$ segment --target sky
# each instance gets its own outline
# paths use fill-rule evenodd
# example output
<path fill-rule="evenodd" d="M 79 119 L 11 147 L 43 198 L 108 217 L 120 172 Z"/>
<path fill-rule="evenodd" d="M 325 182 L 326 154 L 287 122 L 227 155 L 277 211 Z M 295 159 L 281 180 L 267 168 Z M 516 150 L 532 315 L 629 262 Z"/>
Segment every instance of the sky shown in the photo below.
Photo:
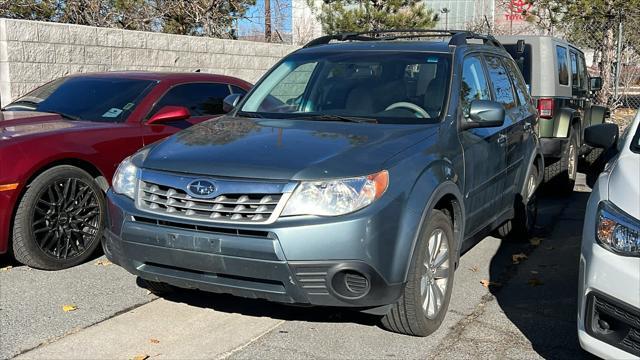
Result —
<path fill-rule="evenodd" d="M 264 0 L 258 0 L 255 6 L 251 7 L 247 13 L 247 19 L 240 20 L 238 25 L 240 35 L 248 35 L 254 33 L 264 32 Z M 275 26 L 279 24 L 278 28 L 281 28 L 284 33 L 291 33 L 291 0 L 271 0 L 271 5 L 272 21 Z"/>

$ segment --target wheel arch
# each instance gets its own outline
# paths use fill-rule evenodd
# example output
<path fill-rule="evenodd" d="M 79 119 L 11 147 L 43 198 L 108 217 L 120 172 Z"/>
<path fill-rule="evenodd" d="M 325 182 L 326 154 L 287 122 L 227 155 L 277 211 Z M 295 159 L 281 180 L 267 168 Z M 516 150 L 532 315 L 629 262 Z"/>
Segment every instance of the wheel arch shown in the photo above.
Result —
<path fill-rule="evenodd" d="M 537 186 L 540 186 L 544 179 L 544 168 L 545 170 L 544 158 L 539 148 L 538 148 L 529 159 L 528 165 L 524 174 L 521 181 L 520 191 L 519 193 L 523 199 L 524 198 L 523 194 L 525 193 L 527 184 L 526 180 L 529 176 L 531 172 L 531 169 L 535 166 L 538 172 Z"/>
<path fill-rule="evenodd" d="M 457 184 L 450 180 L 446 180 L 433 189 L 430 196 L 423 207 L 414 231 L 407 260 L 403 270 L 404 272 L 403 277 L 406 281 L 415 253 L 415 249 L 421 232 L 430 214 L 434 209 L 441 210 L 445 210 L 445 213 L 452 219 L 456 248 L 455 267 L 457 267 L 460 256 L 460 251 L 464 238 L 465 220 L 464 216 L 465 212 L 464 207 L 463 197 Z"/>
<path fill-rule="evenodd" d="M 106 192 L 109 186 L 109 182 L 101 171 L 95 165 L 88 161 L 77 157 L 67 157 L 48 162 L 44 165 L 40 166 L 30 174 L 29 178 L 25 181 L 25 185 L 20 196 L 21 197 L 26 189 L 33 180 L 46 171 L 57 166 L 67 165 L 76 167 L 85 171 L 91 175 L 102 190 Z"/>
<path fill-rule="evenodd" d="M 570 130 L 574 123 L 576 119 L 576 111 L 573 109 L 564 107 L 559 109 L 554 119 L 553 137 L 568 138 Z"/>

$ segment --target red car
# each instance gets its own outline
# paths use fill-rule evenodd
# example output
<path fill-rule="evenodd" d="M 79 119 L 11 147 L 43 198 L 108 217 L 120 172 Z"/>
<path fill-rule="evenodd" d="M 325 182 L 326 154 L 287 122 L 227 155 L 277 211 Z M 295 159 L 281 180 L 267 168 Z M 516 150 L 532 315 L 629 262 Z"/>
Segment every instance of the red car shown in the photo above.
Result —
<path fill-rule="evenodd" d="M 17 260 L 32 267 L 53 270 L 74 266 L 86 260 L 99 245 L 105 220 L 105 194 L 118 164 L 126 157 L 140 148 L 196 123 L 221 115 L 223 111 L 223 99 L 230 94 L 245 94 L 252 85 L 237 78 L 199 73 L 172 73 L 122 72 L 75 75 L 58 79 L 44 85 L 6 106 L 0 114 L 0 254 L 8 252 L 11 237 L 13 253 Z"/>

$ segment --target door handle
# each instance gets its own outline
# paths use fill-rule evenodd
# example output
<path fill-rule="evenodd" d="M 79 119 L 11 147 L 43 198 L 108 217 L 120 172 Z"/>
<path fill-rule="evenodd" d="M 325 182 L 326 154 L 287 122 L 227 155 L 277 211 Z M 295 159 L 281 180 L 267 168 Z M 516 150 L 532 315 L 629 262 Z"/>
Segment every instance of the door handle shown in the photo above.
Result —
<path fill-rule="evenodd" d="M 524 130 L 527 131 L 531 130 L 532 128 L 532 127 L 531 123 L 527 122 L 525 122 L 524 125 Z"/>
<path fill-rule="evenodd" d="M 507 136 L 503 134 L 499 134 L 498 138 L 497 140 L 498 144 L 502 145 L 506 144 L 507 140 Z"/>

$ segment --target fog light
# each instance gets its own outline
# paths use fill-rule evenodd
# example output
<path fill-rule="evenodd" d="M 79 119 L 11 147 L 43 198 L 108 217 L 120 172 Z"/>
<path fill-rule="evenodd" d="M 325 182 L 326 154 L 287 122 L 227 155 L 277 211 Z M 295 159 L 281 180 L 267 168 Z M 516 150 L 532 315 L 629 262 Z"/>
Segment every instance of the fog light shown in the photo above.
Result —
<path fill-rule="evenodd" d="M 343 270 L 336 273 L 333 277 L 331 282 L 332 288 L 337 294 L 345 298 L 354 299 L 365 296 L 370 291 L 370 282 L 366 276 L 354 270 Z"/>

